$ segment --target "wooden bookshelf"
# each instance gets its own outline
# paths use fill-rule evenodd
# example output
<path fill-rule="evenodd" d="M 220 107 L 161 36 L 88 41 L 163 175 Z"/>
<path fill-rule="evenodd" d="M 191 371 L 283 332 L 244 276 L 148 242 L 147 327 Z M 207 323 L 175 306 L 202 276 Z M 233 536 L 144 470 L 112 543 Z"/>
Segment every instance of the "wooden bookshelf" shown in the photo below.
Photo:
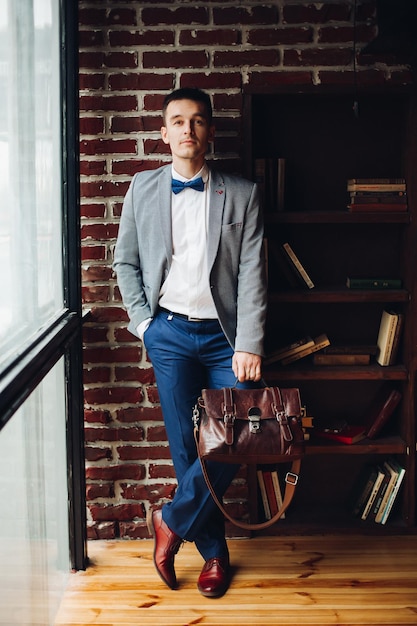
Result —
<path fill-rule="evenodd" d="M 375 344 L 383 307 L 390 307 L 404 314 L 404 324 L 397 361 L 391 366 L 380 366 L 373 360 L 369 366 L 316 366 L 308 356 L 285 367 L 275 363 L 265 368 L 264 377 L 268 384 L 299 387 L 302 399 L 318 424 L 332 415 L 342 416 L 354 424 L 380 386 L 389 384 L 402 392 L 402 402 L 378 439 L 362 441 L 352 445 L 334 444 L 311 436 L 294 505 L 294 532 L 320 532 L 336 523 L 338 528 L 391 533 L 396 528 L 409 533 L 416 529 L 415 500 L 416 413 L 417 345 L 417 210 L 417 98 L 411 89 L 375 90 L 360 93 L 358 118 L 352 112 L 352 93 L 311 88 L 304 90 L 280 90 L 246 93 L 244 153 L 248 176 L 255 180 L 254 159 L 285 159 L 284 209 L 265 203 L 265 236 L 273 246 L 289 241 L 316 285 L 312 290 L 290 286 L 270 253 L 268 261 L 269 301 L 266 342 L 268 353 L 302 336 L 326 333 L 333 344 Z M 353 482 L 365 463 L 380 462 L 393 455 L 407 470 L 395 511 L 385 526 L 366 524 L 366 528 L 348 514 L 348 503 Z M 408 211 L 354 212 L 348 210 L 347 180 L 351 178 L 406 178 Z M 388 276 L 401 278 L 403 287 L 399 289 L 360 290 L 346 288 L 346 276 Z M 291 529 L 290 509 L 284 524 Z"/>

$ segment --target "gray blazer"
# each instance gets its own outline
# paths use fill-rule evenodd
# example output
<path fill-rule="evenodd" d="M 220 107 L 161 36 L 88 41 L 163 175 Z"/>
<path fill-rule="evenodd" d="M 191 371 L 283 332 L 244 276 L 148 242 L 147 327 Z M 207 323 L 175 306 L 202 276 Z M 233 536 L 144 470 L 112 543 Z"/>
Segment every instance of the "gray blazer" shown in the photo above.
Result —
<path fill-rule="evenodd" d="M 263 342 L 266 311 L 266 292 L 265 265 L 263 251 L 263 225 L 257 186 L 245 179 L 211 170 L 207 254 L 210 285 L 220 324 L 230 344 L 236 350 L 263 355 Z M 169 272 L 172 254 L 171 213 L 171 164 L 158 169 L 137 173 L 132 180 L 124 201 L 113 265 L 124 304 L 130 317 L 129 330 L 137 336 L 136 328 L 145 318 L 153 317 L 157 310 L 160 289 Z"/>

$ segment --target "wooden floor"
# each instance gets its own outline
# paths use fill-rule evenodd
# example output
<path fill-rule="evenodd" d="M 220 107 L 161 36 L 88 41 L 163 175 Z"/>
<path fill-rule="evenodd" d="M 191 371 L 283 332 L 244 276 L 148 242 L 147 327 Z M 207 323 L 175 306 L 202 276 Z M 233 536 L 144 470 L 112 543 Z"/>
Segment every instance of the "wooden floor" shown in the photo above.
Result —
<path fill-rule="evenodd" d="M 182 625 L 293 625 L 411 625 L 417 625 L 417 536 L 376 537 L 350 536 L 333 536 L 262 537 L 229 541 L 233 572 L 233 581 L 227 594 L 219 599 L 208 599 L 200 595 L 196 587 L 196 582 L 203 563 L 193 544 L 183 544 L 176 558 L 176 570 L 180 588 L 175 591 L 169 590 L 157 576 L 152 561 L 153 541 L 90 541 L 88 549 L 92 564 L 86 571 L 73 574 L 55 623 L 60 626 L 86 625 L 91 624 L 111 626 Z"/>

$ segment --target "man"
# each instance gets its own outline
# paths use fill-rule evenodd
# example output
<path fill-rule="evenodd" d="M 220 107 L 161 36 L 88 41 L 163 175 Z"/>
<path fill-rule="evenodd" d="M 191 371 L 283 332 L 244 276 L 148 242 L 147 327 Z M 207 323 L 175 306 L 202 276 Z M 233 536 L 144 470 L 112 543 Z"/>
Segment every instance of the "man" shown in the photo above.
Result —
<path fill-rule="evenodd" d="M 260 380 L 266 305 L 266 291 L 262 248 L 263 227 L 256 185 L 238 177 L 223 175 L 209 167 L 205 159 L 209 144 L 214 138 L 211 103 L 208 95 L 197 89 L 179 89 L 166 96 L 163 108 L 162 140 L 171 147 L 172 163 L 156 170 L 141 172 L 134 176 L 124 202 L 114 261 L 119 286 L 130 320 L 129 329 L 143 340 L 153 366 L 178 486 L 173 500 L 150 514 L 150 524 L 155 538 L 154 563 L 161 578 L 172 590 L 178 587 L 173 561 L 182 541 L 193 541 L 206 562 L 198 579 L 198 589 L 206 597 L 218 597 L 225 593 L 229 585 L 230 563 L 223 518 L 209 493 L 202 474 L 193 437 L 192 409 L 202 388 L 220 388 L 240 383 L 250 387 Z M 237 466 L 212 463 L 209 470 L 217 495 L 221 498 L 238 470 Z"/>

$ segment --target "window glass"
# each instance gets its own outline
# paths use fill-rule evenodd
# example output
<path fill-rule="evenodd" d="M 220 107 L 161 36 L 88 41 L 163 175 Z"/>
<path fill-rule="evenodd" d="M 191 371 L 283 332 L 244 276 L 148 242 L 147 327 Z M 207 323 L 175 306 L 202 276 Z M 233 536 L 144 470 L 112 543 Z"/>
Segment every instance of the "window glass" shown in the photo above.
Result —
<path fill-rule="evenodd" d="M 53 368 L 1 431 L 0 446 L 0 623 L 8 626 L 27 624 L 52 624 L 68 581 L 70 569 L 69 557 L 68 496 L 66 472 L 65 393 L 63 357 Z"/>
<path fill-rule="evenodd" d="M 0 266 L 2 270 L 2 286 L 0 302 L 0 369 L 27 344 L 34 334 L 62 310 L 64 305 L 62 264 L 61 133 L 59 14 L 59 0 L 0 0 L 0 128 Z"/>

